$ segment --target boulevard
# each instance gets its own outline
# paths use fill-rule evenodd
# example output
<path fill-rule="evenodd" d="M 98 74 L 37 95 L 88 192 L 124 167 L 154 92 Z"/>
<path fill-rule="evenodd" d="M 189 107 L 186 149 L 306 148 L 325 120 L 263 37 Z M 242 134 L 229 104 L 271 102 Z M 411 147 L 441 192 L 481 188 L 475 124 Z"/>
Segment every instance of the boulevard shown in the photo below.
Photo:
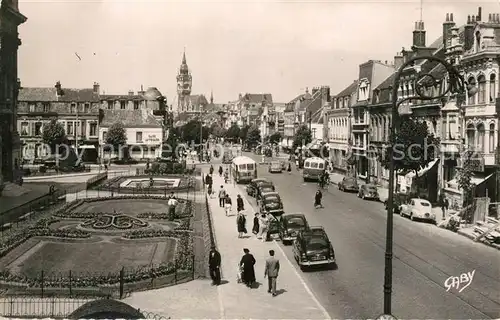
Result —
<path fill-rule="evenodd" d="M 311 226 L 323 226 L 333 244 L 336 254 L 338 270 L 316 270 L 301 272 L 295 263 L 291 247 L 279 243 L 288 258 L 296 267 L 319 301 L 331 315 L 337 315 L 343 318 L 367 318 L 379 314 L 382 307 L 386 213 L 383 204 L 379 202 L 360 200 L 356 195 L 339 191 L 335 185 L 330 185 L 328 191 L 323 192 L 323 209 L 313 209 L 313 199 L 318 185 L 314 183 L 303 183 L 301 172 L 293 168 L 292 173 L 268 174 L 266 165 L 259 165 L 258 176 L 270 179 L 275 185 L 282 198 L 286 213 L 303 213 Z M 393 314 L 400 318 L 500 318 L 500 298 L 498 294 L 500 283 L 498 276 L 500 271 L 498 251 L 451 232 L 426 223 L 414 222 L 399 216 L 394 216 Z M 475 271 L 474 277 L 469 286 L 459 293 L 455 288 L 448 291 L 445 283 L 448 278 Z M 262 157 L 249 153 L 243 153 L 258 162 Z M 244 185 L 239 185 L 242 194 L 246 194 Z M 249 202 L 256 208 L 256 201 L 250 198 Z"/>

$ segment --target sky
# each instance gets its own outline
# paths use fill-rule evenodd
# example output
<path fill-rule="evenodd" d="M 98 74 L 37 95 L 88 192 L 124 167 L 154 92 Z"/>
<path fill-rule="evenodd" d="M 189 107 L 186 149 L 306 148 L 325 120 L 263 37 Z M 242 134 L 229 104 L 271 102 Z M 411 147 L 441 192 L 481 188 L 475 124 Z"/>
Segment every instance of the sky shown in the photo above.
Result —
<path fill-rule="evenodd" d="M 130 90 L 137 91 L 142 87 L 157 87 L 167 98 L 169 104 L 176 103 L 176 77 L 185 47 L 187 60 L 193 79 L 192 94 L 205 94 L 208 98 L 212 90 L 216 104 L 237 100 L 239 93 L 272 93 L 274 102 L 288 102 L 307 88 L 324 85 L 330 86 L 332 94 L 338 93 L 358 77 L 359 65 L 369 59 L 392 61 L 396 53 L 411 46 L 414 21 L 424 19 L 428 45 L 442 34 L 442 24 L 447 13 L 453 13 L 455 22 L 460 25 L 466 22 L 468 14 L 477 14 L 478 5 L 483 8 L 483 20 L 487 19 L 489 13 L 500 13 L 500 0 L 483 1 L 461 0 L 448 1 L 436 0 L 412 1 L 408 0 L 376 1 L 244 1 L 90 0 L 19 0 L 20 11 L 29 19 L 19 29 L 22 44 L 19 49 L 19 77 L 24 87 L 53 87 L 58 80 L 66 88 L 89 88 L 97 81 L 106 94 L 126 94 Z"/>

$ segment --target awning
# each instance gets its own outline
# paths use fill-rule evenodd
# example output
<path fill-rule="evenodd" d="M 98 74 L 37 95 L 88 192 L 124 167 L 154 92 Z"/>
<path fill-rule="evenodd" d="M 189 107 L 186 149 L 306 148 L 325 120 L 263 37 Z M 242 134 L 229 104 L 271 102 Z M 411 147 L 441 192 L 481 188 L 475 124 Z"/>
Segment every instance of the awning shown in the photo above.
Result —
<path fill-rule="evenodd" d="M 472 176 L 471 179 L 471 183 L 477 186 L 483 183 L 488 180 L 488 179 L 494 175 L 494 173 L 491 174 L 485 177 L 478 177 Z M 455 188 L 453 189 L 458 189 L 458 182 L 457 178 L 455 178 L 447 182 L 448 187 Z"/>
<path fill-rule="evenodd" d="M 420 177 L 422 176 L 430 170 L 439 160 L 440 159 L 436 159 L 427 164 L 427 166 L 418 171 L 418 177 Z M 406 175 L 407 178 L 412 178 L 415 176 L 415 172 L 413 170 Z"/>

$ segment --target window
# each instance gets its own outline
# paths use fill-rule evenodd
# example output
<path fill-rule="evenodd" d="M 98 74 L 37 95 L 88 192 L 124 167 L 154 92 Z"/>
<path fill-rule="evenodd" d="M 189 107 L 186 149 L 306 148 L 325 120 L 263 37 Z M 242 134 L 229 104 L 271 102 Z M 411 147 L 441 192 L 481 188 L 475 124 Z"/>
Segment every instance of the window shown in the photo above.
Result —
<path fill-rule="evenodd" d="M 67 122 L 67 128 L 66 132 L 68 135 L 72 135 L 74 134 L 73 127 L 73 122 Z"/>
<path fill-rule="evenodd" d="M 142 142 L 142 132 L 138 132 L 140 131 L 136 132 L 136 142 Z"/>
<path fill-rule="evenodd" d="M 138 110 L 139 108 L 139 101 L 134 101 L 134 110 Z"/>
<path fill-rule="evenodd" d="M 103 141 L 106 142 L 107 136 L 107 131 L 103 131 Z"/>
<path fill-rule="evenodd" d="M 255 168 L 253 163 L 249 164 L 247 164 L 247 170 L 254 170 Z"/>
<path fill-rule="evenodd" d="M 112 110 L 113 108 L 114 102 L 112 100 L 108 100 L 110 101 L 107 101 L 107 106 L 108 110 Z"/>
<path fill-rule="evenodd" d="M 312 138 L 315 139 L 316 137 L 316 128 L 312 128 L 311 130 Z"/>
<path fill-rule="evenodd" d="M 42 125 L 42 123 L 40 122 L 36 122 L 35 125 L 35 136 L 40 136 L 42 133 L 42 129 L 41 131 Z"/>
<path fill-rule="evenodd" d="M 76 103 L 71 103 L 70 109 L 70 113 L 76 113 Z"/>
<path fill-rule="evenodd" d="M 33 103 L 30 103 L 29 106 L 29 112 L 35 112 L 35 106 L 37 106 Z"/>
<path fill-rule="evenodd" d="M 48 112 L 50 111 L 50 104 L 48 103 L 44 103 L 43 106 L 43 112 L 47 113 Z"/>
<path fill-rule="evenodd" d="M 481 39 L 481 35 L 479 31 L 477 31 L 475 35 L 476 40 L 475 51 L 478 52 L 479 52 L 481 48 L 480 49 Z"/>
<path fill-rule="evenodd" d="M 491 123 L 489 127 L 489 152 L 492 153 L 494 152 L 495 148 L 495 124 Z"/>
<path fill-rule="evenodd" d="M 29 134 L 29 123 L 25 121 L 21 123 L 21 135 L 24 136 L 28 136 Z"/>
<path fill-rule="evenodd" d="M 468 95 L 468 103 L 469 105 L 473 105 L 475 103 L 474 100 L 474 95 Z M 472 86 L 475 86 L 476 85 L 476 81 L 475 78 L 471 77 L 468 79 L 468 83 Z"/>
<path fill-rule="evenodd" d="M 489 91 L 489 102 L 494 102 L 496 97 L 496 76 L 495 74 L 491 74 L 490 76 Z"/>
<path fill-rule="evenodd" d="M 481 104 L 486 102 L 486 78 L 482 74 L 478 79 L 478 103 Z"/>
<path fill-rule="evenodd" d="M 97 123 L 95 122 L 91 122 L 90 125 L 90 131 L 89 135 L 92 136 L 97 136 Z"/>
<path fill-rule="evenodd" d="M 473 125 L 471 124 L 470 123 L 467 127 L 467 144 L 470 148 L 474 148 L 476 144 L 475 137 L 475 129 Z"/>
<path fill-rule="evenodd" d="M 90 105 L 89 103 L 85 103 L 84 107 L 84 111 L 85 113 L 89 113 L 90 109 Z"/>
<path fill-rule="evenodd" d="M 126 101 L 120 101 L 120 109 L 124 110 L 125 108 L 126 110 Z"/>
<path fill-rule="evenodd" d="M 483 124 L 479 124 L 477 127 L 477 144 L 476 142 L 477 149 L 475 150 L 483 152 L 485 151 L 485 127 Z"/>

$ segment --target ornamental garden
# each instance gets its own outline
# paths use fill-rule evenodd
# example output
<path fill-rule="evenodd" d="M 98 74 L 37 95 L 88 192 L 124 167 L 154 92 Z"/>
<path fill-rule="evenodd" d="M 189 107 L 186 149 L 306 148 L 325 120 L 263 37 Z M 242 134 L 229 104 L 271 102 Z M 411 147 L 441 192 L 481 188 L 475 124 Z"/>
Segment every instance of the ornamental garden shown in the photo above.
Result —
<path fill-rule="evenodd" d="M 115 195 L 111 197 L 82 199 L 61 205 L 57 209 L 47 210 L 35 219 L 16 222 L 18 227 L 2 232 L 0 244 L 0 286 L 9 293 L 37 294 L 41 291 L 47 295 L 64 295 L 71 294 L 114 295 L 125 286 L 127 291 L 142 290 L 171 284 L 193 277 L 194 263 L 192 223 L 194 208 L 193 202 L 179 196 L 175 212 L 169 210 L 168 199 L 162 195 L 152 194 L 128 196 Z M 189 183 L 176 176 L 176 186 L 172 186 L 172 179 L 168 181 L 160 179 L 153 182 L 165 189 L 178 191 L 179 186 L 188 186 Z M 124 182 L 128 177 L 121 177 L 113 180 L 113 185 Z"/>

